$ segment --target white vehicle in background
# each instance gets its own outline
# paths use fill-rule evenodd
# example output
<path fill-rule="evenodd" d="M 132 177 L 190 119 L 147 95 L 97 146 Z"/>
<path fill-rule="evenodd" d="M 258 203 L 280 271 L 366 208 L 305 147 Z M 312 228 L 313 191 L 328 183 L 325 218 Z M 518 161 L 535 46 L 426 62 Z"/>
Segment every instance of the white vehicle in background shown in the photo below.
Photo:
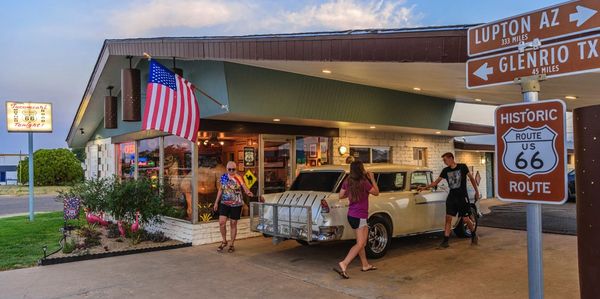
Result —
<path fill-rule="evenodd" d="M 304 245 L 330 241 L 355 239 L 355 235 L 347 220 L 347 214 L 349 203 L 348 199 L 339 199 L 341 184 L 349 172 L 349 166 L 324 166 L 301 171 L 293 183 L 289 191 L 263 195 L 263 202 L 252 202 L 250 209 L 251 229 L 274 238 L 274 243 L 284 240 L 293 239 Z M 397 237 L 443 231 L 445 218 L 445 204 L 448 190 L 442 186 L 431 191 L 416 192 L 417 187 L 430 184 L 434 178 L 431 170 L 421 167 L 380 164 L 365 164 L 366 171 L 373 172 L 380 190 L 380 196 L 369 196 L 369 233 L 366 251 L 370 258 L 384 257 L 393 237 Z M 453 228 L 456 235 L 462 237 L 469 237 L 471 233 L 459 217 L 455 222 Z M 477 201 L 473 199 L 473 194 L 469 194 L 473 219 L 476 224 L 480 215 Z"/>

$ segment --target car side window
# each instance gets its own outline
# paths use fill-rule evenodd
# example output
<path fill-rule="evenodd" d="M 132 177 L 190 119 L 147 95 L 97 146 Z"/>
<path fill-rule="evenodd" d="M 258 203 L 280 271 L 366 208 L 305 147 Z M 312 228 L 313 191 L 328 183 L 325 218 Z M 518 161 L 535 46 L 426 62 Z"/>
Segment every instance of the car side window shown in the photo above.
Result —
<path fill-rule="evenodd" d="M 394 191 L 403 190 L 405 186 L 406 174 L 405 172 L 393 172 L 389 173 L 380 173 L 376 175 L 377 179 L 377 184 L 380 192 L 390 192 Z"/>
<path fill-rule="evenodd" d="M 424 187 L 430 184 L 432 180 L 432 177 L 431 172 L 423 171 L 416 171 L 411 174 L 411 181 L 410 188 L 411 190 L 416 189 L 419 187 Z"/>

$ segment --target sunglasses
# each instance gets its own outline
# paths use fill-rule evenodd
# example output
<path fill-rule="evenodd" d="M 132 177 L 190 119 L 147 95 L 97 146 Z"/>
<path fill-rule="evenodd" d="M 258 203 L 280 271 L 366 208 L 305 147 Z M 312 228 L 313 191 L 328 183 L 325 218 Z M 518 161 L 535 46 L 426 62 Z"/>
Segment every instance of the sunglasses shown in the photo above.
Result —
<path fill-rule="evenodd" d="M 228 171 L 234 171 L 237 169 L 233 168 L 227 168 Z"/>

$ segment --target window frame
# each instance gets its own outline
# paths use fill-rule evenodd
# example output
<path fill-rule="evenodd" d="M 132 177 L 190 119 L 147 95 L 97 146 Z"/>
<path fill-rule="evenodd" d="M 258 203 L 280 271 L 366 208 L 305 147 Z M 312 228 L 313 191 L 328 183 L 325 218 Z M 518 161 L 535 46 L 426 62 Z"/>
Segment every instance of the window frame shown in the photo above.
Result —
<path fill-rule="evenodd" d="M 368 164 L 381 164 L 392 163 L 392 154 L 391 156 L 392 147 L 390 146 L 380 146 L 358 145 L 350 145 L 348 149 L 349 154 L 351 152 L 353 148 L 368 149 L 369 151 L 369 161 L 365 162 L 363 160 L 363 163 Z M 373 162 L 373 149 L 382 150 L 386 150 L 387 152 L 387 161 L 383 162 Z"/>
<path fill-rule="evenodd" d="M 409 190 L 414 190 L 417 188 L 413 188 L 413 175 L 416 173 L 424 173 L 426 178 L 427 179 L 426 184 L 431 184 L 433 181 L 432 171 L 428 170 L 415 170 L 417 171 L 412 171 L 411 174 L 410 181 Z"/>

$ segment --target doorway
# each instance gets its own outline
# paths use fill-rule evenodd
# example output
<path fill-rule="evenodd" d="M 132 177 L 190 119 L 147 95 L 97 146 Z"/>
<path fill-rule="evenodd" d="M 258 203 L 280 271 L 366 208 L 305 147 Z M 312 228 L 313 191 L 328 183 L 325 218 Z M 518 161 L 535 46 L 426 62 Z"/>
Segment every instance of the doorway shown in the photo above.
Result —
<path fill-rule="evenodd" d="M 295 165 L 295 138 L 288 136 L 265 135 L 261 135 L 260 141 L 259 178 L 259 183 L 261 194 L 277 193 L 286 191 L 292 183 Z"/>

